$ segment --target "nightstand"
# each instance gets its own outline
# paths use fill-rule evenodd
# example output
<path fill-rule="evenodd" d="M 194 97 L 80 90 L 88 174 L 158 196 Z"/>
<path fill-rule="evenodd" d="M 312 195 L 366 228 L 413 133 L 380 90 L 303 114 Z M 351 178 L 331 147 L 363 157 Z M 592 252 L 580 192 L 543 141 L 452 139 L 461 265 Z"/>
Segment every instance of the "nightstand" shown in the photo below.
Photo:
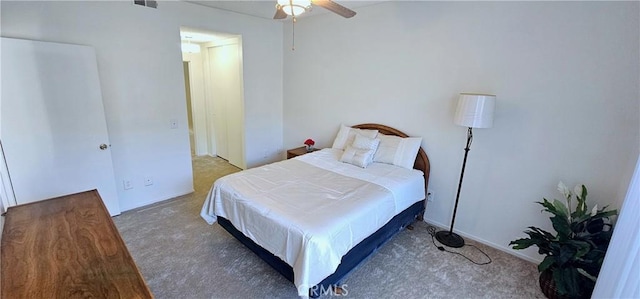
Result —
<path fill-rule="evenodd" d="M 294 149 L 287 150 L 287 159 L 290 159 L 298 156 L 303 155 L 308 153 L 305 146 L 301 146 L 303 147 L 294 148 Z M 321 149 L 315 148 L 313 148 L 312 152 L 315 151 L 319 150 Z"/>

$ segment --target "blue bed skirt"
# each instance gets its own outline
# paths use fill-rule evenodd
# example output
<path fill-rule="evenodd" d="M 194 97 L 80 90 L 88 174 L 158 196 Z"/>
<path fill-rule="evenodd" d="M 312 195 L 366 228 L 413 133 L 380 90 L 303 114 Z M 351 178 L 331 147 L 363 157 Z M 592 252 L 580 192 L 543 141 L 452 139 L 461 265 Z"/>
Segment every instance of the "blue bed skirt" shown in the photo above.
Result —
<path fill-rule="evenodd" d="M 372 254 L 394 235 L 423 215 L 425 208 L 425 200 L 417 202 L 394 217 L 390 221 L 377 231 L 352 248 L 342 259 L 340 264 L 334 273 L 330 275 L 317 285 L 309 289 L 309 296 L 315 298 L 319 296 L 321 292 L 328 290 L 334 286 L 340 285 L 342 279 L 361 262 Z M 292 267 L 265 249 L 258 245 L 235 228 L 231 222 L 226 219 L 221 217 L 217 217 L 217 222 L 232 235 L 290 281 L 294 282 L 294 275 Z"/>

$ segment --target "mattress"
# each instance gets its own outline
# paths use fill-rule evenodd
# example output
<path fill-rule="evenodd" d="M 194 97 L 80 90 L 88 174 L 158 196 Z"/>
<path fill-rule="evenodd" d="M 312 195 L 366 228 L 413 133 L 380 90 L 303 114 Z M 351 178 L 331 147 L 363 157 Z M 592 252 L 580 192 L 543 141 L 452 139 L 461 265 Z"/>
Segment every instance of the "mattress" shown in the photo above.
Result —
<path fill-rule="evenodd" d="M 201 216 L 210 224 L 215 222 L 217 216 L 226 218 L 243 234 L 290 265 L 294 272 L 294 282 L 301 296 L 307 295 L 309 289 L 334 272 L 340 263 L 342 256 L 361 241 L 381 227 L 397 214 L 412 204 L 425 198 L 423 173 L 387 164 L 374 163 L 365 169 L 340 162 L 341 150 L 325 149 L 298 157 L 229 175 L 217 180 L 208 195 L 202 209 Z"/>

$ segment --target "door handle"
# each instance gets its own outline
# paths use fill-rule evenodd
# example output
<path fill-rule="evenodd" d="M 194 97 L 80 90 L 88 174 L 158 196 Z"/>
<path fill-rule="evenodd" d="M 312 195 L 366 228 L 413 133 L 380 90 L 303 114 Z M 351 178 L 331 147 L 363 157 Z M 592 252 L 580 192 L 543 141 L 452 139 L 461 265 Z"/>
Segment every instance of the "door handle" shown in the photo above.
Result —
<path fill-rule="evenodd" d="M 106 150 L 108 147 L 108 145 L 104 144 L 102 144 L 98 147 L 102 150 Z"/>

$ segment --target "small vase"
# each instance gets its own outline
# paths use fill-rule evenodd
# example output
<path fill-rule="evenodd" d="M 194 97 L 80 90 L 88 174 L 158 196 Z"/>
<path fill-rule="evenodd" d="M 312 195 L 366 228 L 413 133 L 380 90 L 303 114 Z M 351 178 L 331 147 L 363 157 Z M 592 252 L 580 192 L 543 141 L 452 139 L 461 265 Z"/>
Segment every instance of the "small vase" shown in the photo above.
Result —
<path fill-rule="evenodd" d="M 306 150 L 308 153 L 313 151 L 313 147 L 310 145 L 306 145 Z"/>

